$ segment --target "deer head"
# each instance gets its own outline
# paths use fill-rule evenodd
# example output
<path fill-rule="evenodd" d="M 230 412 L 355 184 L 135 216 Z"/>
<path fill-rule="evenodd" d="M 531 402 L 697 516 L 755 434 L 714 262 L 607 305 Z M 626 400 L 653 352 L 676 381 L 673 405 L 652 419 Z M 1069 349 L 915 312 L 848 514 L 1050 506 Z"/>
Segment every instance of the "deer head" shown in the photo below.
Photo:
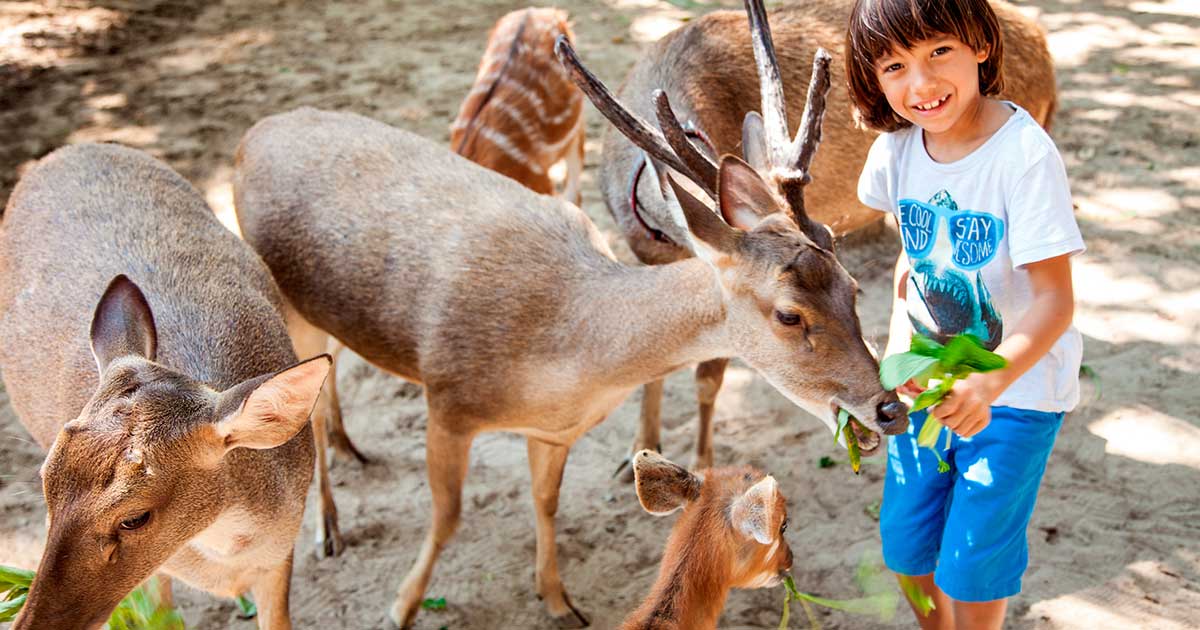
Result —
<path fill-rule="evenodd" d="M 796 139 L 789 142 L 779 72 L 762 3 L 746 1 L 762 89 L 763 115 L 749 114 L 743 126 L 746 160 L 724 155 L 718 165 L 691 144 L 662 90 L 654 94 L 659 131 L 621 105 L 607 88 L 583 66 L 567 40 L 560 38 L 555 49 L 576 82 L 606 118 L 649 156 L 664 188 L 670 190 L 687 231 L 691 250 L 711 264 L 724 294 L 729 337 L 734 350 L 791 400 L 836 430 L 838 409 L 845 408 L 856 418 L 851 424 L 866 455 L 875 452 L 881 442 L 878 432 L 897 434 L 907 429 L 907 410 L 894 393 L 881 389 L 877 360 L 864 341 L 855 308 L 857 284 L 837 260 L 829 228 L 807 217 L 802 190 L 810 180 L 808 171 L 819 141 L 829 77 L 830 56 L 820 49 L 816 56 L 804 116 Z"/>
<path fill-rule="evenodd" d="M 236 463 L 226 456 L 236 448 L 269 449 L 286 443 L 304 427 L 330 366 L 327 354 L 275 373 L 252 378 L 222 392 L 155 362 L 158 343 L 153 314 L 142 291 L 125 276 L 117 276 L 100 299 L 91 324 L 91 344 L 99 375 L 99 387 L 77 418 L 65 424 L 50 449 L 41 471 L 48 510 L 47 545 L 22 614 L 13 628 L 89 629 L 101 627 L 119 601 L 167 560 L 177 550 L 213 522 L 224 508 L 223 478 Z"/>

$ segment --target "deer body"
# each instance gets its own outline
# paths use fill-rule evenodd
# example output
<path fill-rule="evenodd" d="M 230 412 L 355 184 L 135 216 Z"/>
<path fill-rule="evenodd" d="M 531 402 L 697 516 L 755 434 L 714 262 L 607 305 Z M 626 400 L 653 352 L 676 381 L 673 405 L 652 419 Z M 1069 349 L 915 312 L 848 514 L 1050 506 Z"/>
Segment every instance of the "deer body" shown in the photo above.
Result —
<path fill-rule="evenodd" d="M 584 140 L 583 97 L 553 55 L 555 40 L 560 34 L 574 40 L 565 11 L 553 8 L 529 8 L 508 13 L 493 27 L 473 86 L 451 127 L 450 145 L 455 152 L 475 162 L 512 178 L 539 193 L 556 194 L 549 169 L 561 160 L 567 160 L 567 175 L 562 196 L 579 206 L 581 199 L 580 176 L 583 162 Z"/>
<path fill-rule="evenodd" d="M 598 230 L 577 207 L 531 191 L 421 138 L 360 116 L 303 109 L 261 120 L 241 141 L 234 178 L 235 205 L 244 236 L 263 257 L 298 316 L 292 320 L 292 334 L 324 348 L 322 335 L 333 335 L 367 360 L 396 375 L 425 385 L 428 408 L 427 464 L 434 505 L 433 526 L 391 610 L 394 622 L 409 625 L 417 612 L 436 559 L 457 526 L 471 440 L 481 431 L 505 430 L 527 435 L 537 522 L 537 589 L 553 615 L 587 621 L 570 603 L 558 574 L 553 530 L 559 486 L 570 444 L 605 417 L 634 388 L 688 363 L 735 354 L 768 373 L 794 401 L 831 423 L 830 400 L 838 400 L 875 429 L 903 430 L 902 407 L 878 386 L 877 365 L 856 332 L 851 279 L 830 267 L 839 316 L 830 331 L 838 340 L 822 350 L 838 355 L 845 382 L 797 372 L 795 363 L 833 365 L 813 355 L 796 357 L 792 337 L 751 327 L 771 324 L 747 302 L 733 299 L 709 261 L 690 259 L 662 267 L 628 267 L 616 262 Z M 694 216 L 713 230 L 734 230 L 708 209 Z M 744 280 L 760 289 L 778 280 L 764 260 L 761 279 Z M 730 279 L 749 272 L 750 264 L 729 260 Z M 815 266 L 829 265 L 833 256 L 813 253 Z M 798 251 L 788 248 L 784 263 L 795 259 Z"/>
<path fill-rule="evenodd" d="M 312 362 L 279 372 L 297 362 L 279 310 L 282 302 L 267 269 L 248 247 L 219 224 L 201 195 L 177 174 L 144 153 L 114 145 L 80 145 L 60 149 L 35 166 L 16 186 L 0 225 L 0 362 L 14 409 L 35 440 L 50 452 L 42 471 L 51 523 L 45 553 L 25 609 L 13 628 L 98 628 L 121 598 L 156 569 L 217 595 L 231 597 L 254 591 L 261 629 L 289 629 L 287 602 L 293 546 L 312 474 L 313 448 L 307 418 L 328 362 Z M 258 421 L 273 422 L 280 432 L 268 446 L 264 432 L 244 442 L 243 430 L 260 431 Z M 257 403 L 276 400 L 281 414 L 259 413 Z"/>
<path fill-rule="evenodd" d="M 621 630 L 714 630 L 731 588 L 756 588 L 774 586 L 792 565 L 794 555 L 784 536 L 787 523 L 786 503 L 773 478 L 746 466 L 707 469 L 696 475 L 650 451 L 641 451 L 633 459 L 638 499 L 647 511 L 660 516 L 680 508 L 684 509 L 670 533 L 656 579 L 645 601 L 623 622 Z"/>
<path fill-rule="evenodd" d="M 680 27 L 652 45 L 629 72 L 618 94 L 632 112 L 654 121 L 653 90 L 664 90 L 681 121 L 690 121 L 699 132 L 695 144 L 714 156 L 743 153 L 742 121 L 747 112 L 760 110 L 758 77 L 753 71 L 755 60 L 744 11 L 715 11 Z M 788 121 L 794 131 L 804 105 L 803 88 L 810 80 L 810 61 L 819 46 L 831 51 L 833 80 L 822 136 L 823 149 L 812 163 L 813 181 L 804 191 L 813 218 L 828 225 L 837 234 L 846 234 L 879 220 L 881 213 L 863 206 L 856 197 L 857 180 L 876 133 L 856 127 L 844 79 L 843 44 L 852 0 L 800 0 L 770 13 L 771 30 L 778 56 Z M 686 228 L 671 218 L 669 204 L 654 177 L 638 176 L 644 162 L 643 151 L 612 128 L 605 135 L 598 179 L 604 200 L 635 256 L 645 264 L 664 264 L 693 255 L 685 245 Z M 1006 64 L 1004 97 L 1018 103 L 1048 130 L 1056 107 L 1056 88 L 1052 61 L 1041 27 L 1007 2 L 993 3 L 1004 34 Z M 696 373 L 699 408 L 699 427 L 695 459 L 696 468 L 712 466 L 712 417 L 727 360 L 720 359 L 700 364 Z M 660 382 L 647 385 L 639 433 L 632 450 L 658 448 Z"/>

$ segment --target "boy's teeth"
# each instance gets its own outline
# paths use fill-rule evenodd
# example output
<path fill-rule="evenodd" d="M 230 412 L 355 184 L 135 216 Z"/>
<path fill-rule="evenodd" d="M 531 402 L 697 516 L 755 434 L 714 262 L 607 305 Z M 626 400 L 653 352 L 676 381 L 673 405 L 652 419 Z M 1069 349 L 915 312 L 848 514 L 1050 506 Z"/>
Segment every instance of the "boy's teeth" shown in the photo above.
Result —
<path fill-rule="evenodd" d="M 940 105 L 946 99 L 943 96 L 941 99 L 925 105 L 920 105 L 916 106 L 916 108 L 923 111 L 927 111 L 932 109 Z"/>

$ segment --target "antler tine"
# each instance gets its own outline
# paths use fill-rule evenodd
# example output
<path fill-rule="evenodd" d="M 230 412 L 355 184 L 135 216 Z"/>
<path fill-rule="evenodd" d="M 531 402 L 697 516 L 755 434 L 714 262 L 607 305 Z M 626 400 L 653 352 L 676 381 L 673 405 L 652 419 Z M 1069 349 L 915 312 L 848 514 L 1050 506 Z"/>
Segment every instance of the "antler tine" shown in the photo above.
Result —
<path fill-rule="evenodd" d="M 602 82 L 583 66 L 572 46 L 564 34 L 556 39 L 555 50 L 560 61 L 568 71 L 572 79 L 589 98 L 597 109 L 624 135 L 634 144 L 645 151 L 653 158 L 683 174 L 702 186 L 706 186 L 674 152 L 662 134 L 643 119 L 625 108 Z"/>
<path fill-rule="evenodd" d="M 809 171 L 811 163 L 821 139 L 823 118 L 826 108 L 827 95 L 831 86 L 829 69 L 831 62 L 831 56 L 825 49 L 819 48 L 814 57 L 812 74 L 801 124 L 796 137 L 790 148 L 787 165 L 804 174 L 804 184 L 810 180 Z"/>
<path fill-rule="evenodd" d="M 775 168 L 786 168 L 787 164 L 786 160 L 790 137 L 788 130 L 782 80 L 765 9 L 761 0 L 744 0 L 750 23 L 751 34 L 760 84 L 761 106 L 770 165 Z"/>
<path fill-rule="evenodd" d="M 688 139 L 686 133 L 671 107 L 667 94 L 662 89 L 656 89 L 653 95 L 658 123 L 667 141 L 676 154 L 687 164 L 691 173 L 695 175 L 692 179 L 702 187 L 713 199 L 717 199 L 716 186 L 718 179 L 718 167 L 708 156 L 700 152 Z"/>

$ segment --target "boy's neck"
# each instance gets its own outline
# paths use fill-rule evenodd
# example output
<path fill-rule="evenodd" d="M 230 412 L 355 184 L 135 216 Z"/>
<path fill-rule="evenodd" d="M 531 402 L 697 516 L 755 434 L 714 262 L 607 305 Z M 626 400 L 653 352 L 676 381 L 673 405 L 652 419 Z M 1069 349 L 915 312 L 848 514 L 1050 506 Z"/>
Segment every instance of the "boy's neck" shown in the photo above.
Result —
<path fill-rule="evenodd" d="M 922 129 L 923 142 L 927 153 L 936 163 L 952 163 L 965 157 L 985 143 L 995 132 L 999 130 L 1015 111 L 1009 106 L 993 98 L 980 97 L 975 106 L 967 109 L 951 128 L 936 135 Z"/>

